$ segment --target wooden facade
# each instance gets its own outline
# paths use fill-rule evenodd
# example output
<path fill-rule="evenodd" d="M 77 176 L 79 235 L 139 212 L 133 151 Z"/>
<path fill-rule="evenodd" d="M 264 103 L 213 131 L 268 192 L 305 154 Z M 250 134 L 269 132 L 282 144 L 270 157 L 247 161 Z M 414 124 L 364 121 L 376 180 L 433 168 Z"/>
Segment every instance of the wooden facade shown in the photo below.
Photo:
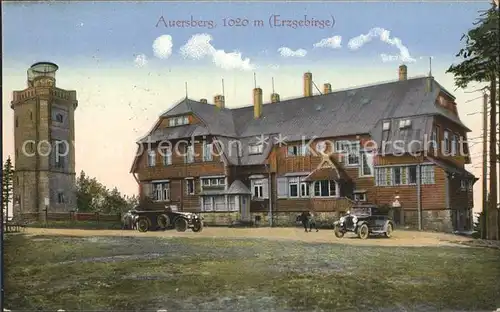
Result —
<path fill-rule="evenodd" d="M 370 150 L 367 144 L 374 138 L 369 134 L 354 133 L 350 136 L 316 138 L 313 142 L 289 141 L 286 145 L 274 144 L 268 152 L 258 151 L 263 157 L 258 163 L 239 163 L 226 156 L 227 151 L 215 143 L 221 135 L 208 135 L 179 138 L 168 141 L 173 146 L 179 146 L 170 156 L 165 156 L 157 142 L 152 144 L 149 151 L 146 143 L 140 143 L 139 153 L 131 170 L 139 183 L 141 196 L 156 197 L 155 207 L 163 205 L 175 205 L 182 211 L 210 213 L 225 212 L 241 214 L 241 219 L 252 219 L 252 214 L 269 215 L 287 213 L 296 214 L 305 210 L 338 215 L 358 204 L 369 204 L 394 206 L 396 221 L 402 224 L 411 225 L 449 222 L 453 229 L 469 229 L 472 225 L 472 213 L 473 201 L 472 186 L 476 179 L 466 171 L 464 166 L 470 162 L 469 155 L 445 155 L 441 146 L 437 146 L 436 153 L 413 155 L 406 153 L 401 156 L 380 153 L 378 149 Z M 426 133 L 430 139 L 435 134 L 440 142 L 448 130 L 449 144 L 456 151 L 462 149 L 457 140 L 451 140 L 451 136 L 466 138 L 467 129 L 440 115 L 432 116 L 432 133 Z M 161 117 L 154 129 L 164 129 L 202 125 L 204 121 L 192 113 L 167 118 Z M 443 93 L 439 95 L 435 103 L 459 117 L 453 100 Z M 194 140 L 194 155 L 189 160 L 185 154 L 187 150 L 185 141 Z M 171 118 L 184 118 L 178 126 Z M 439 221 L 444 210 L 450 217 Z M 211 157 L 206 158 L 207 148 L 214 152 Z M 468 154 L 467 143 L 463 143 L 464 149 Z M 435 220 L 422 220 L 428 217 Z"/>

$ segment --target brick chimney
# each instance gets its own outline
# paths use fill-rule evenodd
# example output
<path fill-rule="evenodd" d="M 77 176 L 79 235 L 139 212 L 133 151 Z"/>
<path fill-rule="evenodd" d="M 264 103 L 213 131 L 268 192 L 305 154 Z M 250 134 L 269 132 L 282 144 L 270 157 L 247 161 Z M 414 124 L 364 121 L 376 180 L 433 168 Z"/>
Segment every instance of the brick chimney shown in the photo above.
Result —
<path fill-rule="evenodd" d="M 271 96 L 271 103 L 275 103 L 280 102 L 280 97 L 278 93 L 272 93 Z"/>
<path fill-rule="evenodd" d="M 306 72 L 303 77 L 304 85 L 304 97 L 308 97 L 312 96 L 312 83 L 313 85 L 312 77 L 312 73 L 308 72 Z"/>
<path fill-rule="evenodd" d="M 200 103 L 208 104 L 206 103 L 208 103 L 207 99 L 203 98 L 201 100 L 200 98 Z"/>
<path fill-rule="evenodd" d="M 222 95 L 215 95 L 214 98 L 214 104 L 220 109 L 221 109 L 225 107 L 225 97 Z"/>
<path fill-rule="evenodd" d="M 325 83 L 323 87 L 323 94 L 328 94 L 332 92 L 331 84 L 329 83 Z"/>
<path fill-rule="evenodd" d="M 399 68 L 399 80 L 402 81 L 407 80 L 407 66 L 405 65 L 400 65 Z"/>
<path fill-rule="evenodd" d="M 262 93 L 262 89 L 260 88 L 254 88 L 253 91 L 254 114 L 254 116 L 255 119 L 259 119 L 261 117 L 262 113 L 263 100 Z"/>

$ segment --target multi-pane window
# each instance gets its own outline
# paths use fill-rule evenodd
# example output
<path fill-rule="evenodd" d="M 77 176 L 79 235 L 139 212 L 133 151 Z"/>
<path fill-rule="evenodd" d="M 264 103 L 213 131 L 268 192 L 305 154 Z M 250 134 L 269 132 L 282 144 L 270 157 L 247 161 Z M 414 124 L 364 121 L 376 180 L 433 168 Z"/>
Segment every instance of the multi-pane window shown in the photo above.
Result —
<path fill-rule="evenodd" d="M 187 116 L 180 116 L 178 117 L 173 117 L 169 119 L 169 126 L 171 127 L 176 126 L 189 124 L 189 117 Z"/>
<path fill-rule="evenodd" d="M 225 196 L 215 196 L 213 197 L 214 205 L 214 210 L 217 211 L 223 211 L 227 210 L 226 207 L 225 200 Z"/>
<path fill-rule="evenodd" d="M 449 131 L 445 130 L 444 133 L 444 151 L 447 153 L 451 152 L 450 151 L 450 144 Z"/>
<path fill-rule="evenodd" d="M 252 194 L 253 192 L 253 197 L 258 198 L 262 198 L 263 196 L 263 181 L 261 180 L 254 180 L 253 182 L 252 180 L 253 187 Z"/>
<path fill-rule="evenodd" d="M 424 165 L 426 166 L 421 166 L 421 183 L 424 184 L 434 184 L 435 182 L 434 170 L 434 166 L 430 165 Z"/>
<path fill-rule="evenodd" d="M 152 199 L 155 201 L 168 201 L 170 197 L 170 186 L 168 182 L 153 182 L 152 185 L 153 186 L 153 190 Z"/>
<path fill-rule="evenodd" d="M 213 147 L 212 143 L 210 143 L 204 142 L 203 147 L 203 160 L 206 161 L 212 161 L 213 159 Z"/>
<path fill-rule="evenodd" d="M 58 168 L 64 168 L 65 162 L 65 158 L 67 154 L 65 142 L 61 141 L 56 141 L 55 144 L 55 167 Z"/>
<path fill-rule="evenodd" d="M 432 132 L 431 137 L 430 147 L 435 150 L 437 149 L 438 139 L 438 128 L 435 127 Z"/>
<path fill-rule="evenodd" d="M 249 154 L 262 154 L 263 150 L 263 145 L 261 144 L 256 144 L 254 145 L 249 145 Z"/>
<path fill-rule="evenodd" d="M 417 166 L 414 165 L 410 166 L 397 166 L 381 168 L 377 168 L 375 171 L 375 181 L 377 186 L 388 186 L 409 185 L 413 185 L 417 183 Z M 422 165 L 421 168 L 421 184 L 434 184 L 434 165 Z"/>
<path fill-rule="evenodd" d="M 152 150 L 148 152 L 148 166 L 150 167 L 154 167 L 156 164 L 156 152 L 153 150 Z"/>
<path fill-rule="evenodd" d="M 287 152 L 287 156 L 291 157 L 296 156 L 305 156 L 310 154 L 309 147 L 305 144 L 301 144 L 299 145 L 294 145 L 288 146 Z"/>
<path fill-rule="evenodd" d="M 309 189 L 309 184 L 306 182 L 301 182 L 300 185 L 300 197 L 309 197 L 310 194 Z"/>
<path fill-rule="evenodd" d="M 164 166 L 171 165 L 172 163 L 172 155 L 171 148 L 169 147 L 165 147 L 167 148 L 162 148 L 161 152 L 162 150 L 163 164 Z"/>
<path fill-rule="evenodd" d="M 454 134 L 452 135 L 451 148 L 451 153 L 453 156 L 457 155 L 458 149 L 459 140 L 458 135 Z"/>
<path fill-rule="evenodd" d="M 354 200 L 357 201 L 362 201 L 362 202 L 366 201 L 366 193 L 355 193 L 354 196 Z"/>
<path fill-rule="evenodd" d="M 368 151 L 365 151 L 361 153 L 361 169 L 360 167 L 361 172 L 361 176 L 373 176 L 374 172 L 373 165 L 373 158 L 374 156 L 372 152 Z"/>
<path fill-rule="evenodd" d="M 225 178 L 201 178 L 201 180 L 202 186 L 206 187 L 225 186 Z"/>
<path fill-rule="evenodd" d="M 343 158 L 346 165 L 351 166 L 359 165 L 360 161 L 360 145 L 359 141 L 338 141 L 335 143 L 336 151 L 339 153 L 344 154 Z"/>
<path fill-rule="evenodd" d="M 186 179 L 186 193 L 187 195 L 191 195 L 195 194 L 195 186 L 194 179 Z"/>
<path fill-rule="evenodd" d="M 60 204 L 65 203 L 65 197 L 63 192 L 59 192 L 57 195 L 57 202 Z"/>
<path fill-rule="evenodd" d="M 194 145 L 190 144 L 186 146 L 185 161 L 185 163 L 193 163 L 194 161 Z"/>
<path fill-rule="evenodd" d="M 289 197 L 298 197 L 299 195 L 299 178 L 297 177 L 293 177 L 295 178 L 289 178 L 288 183 L 289 191 L 288 193 Z"/>
<path fill-rule="evenodd" d="M 335 181 L 331 180 L 322 180 L 320 181 L 315 181 L 314 184 L 314 196 L 317 197 L 336 197 L 338 196 L 337 191 L 337 185 Z"/>

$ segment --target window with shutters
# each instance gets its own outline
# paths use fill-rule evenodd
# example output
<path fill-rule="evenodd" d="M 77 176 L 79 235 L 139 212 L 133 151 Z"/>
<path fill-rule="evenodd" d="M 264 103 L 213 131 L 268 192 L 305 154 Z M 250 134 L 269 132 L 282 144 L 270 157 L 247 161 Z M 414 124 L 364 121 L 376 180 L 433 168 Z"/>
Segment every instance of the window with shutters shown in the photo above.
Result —
<path fill-rule="evenodd" d="M 363 151 L 361 154 L 361 159 L 360 176 L 364 177 L 365 176 L 373 176 L 374 172 L 373 164 L 373 160 L 374 154 L 370 151 Z"/>
<path fill-rule="evenodd" d="M 450 137 L 450 132 L 448 130 L 444 130 L 444 151 L 447 153 L 451 152 L 450 151 L 450 140 L 449 135 Z"/>
<path fill-rule="evenodd" d="M 169 182 L 152 182 L 153 194 L 152 199 L 155 201 L 169 201 L 170 199 L 170 186 Z"/>

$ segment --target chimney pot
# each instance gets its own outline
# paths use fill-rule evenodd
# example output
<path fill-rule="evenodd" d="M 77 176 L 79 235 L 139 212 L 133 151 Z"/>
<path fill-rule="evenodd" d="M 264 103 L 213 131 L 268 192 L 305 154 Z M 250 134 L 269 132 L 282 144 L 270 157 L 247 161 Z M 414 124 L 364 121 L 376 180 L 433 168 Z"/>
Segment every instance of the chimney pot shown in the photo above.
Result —
<path fill-rule="evenodd" d="M 313 84 L 312 77 L 312 73 L 309 72 L 305 72 L 303 77 L 304 85 L 304 97 L 308 97 L 312 96 L 312 82 Z"/>
<path fill-rule="evenodd" d="M 206 103 L 208 103 L 207 99 L 203 98 L 201 100 L 200 98 L 200 103 L 208 104 Z"/>
<path fill-rule="evenodd" d="M 225 97 L 222 95 L 215 95 L 214 98 L 214 104 L 220 109 L 221 109 L 225 107 Z"/>
<path fill-rule="evenodd" d="M 275 93 L 272 93 L 271 96 L 271 103 L 275 103 L 280 102 L 280 98 L 279 94 Z"/>
<path fill-rule="evenodd" d="M 259 119 L 261 117 L 262 113 L 262 105 L 263 101 L 262 94 L 262 89 L 260 88 L 254 88 L 253 91 L 254 112 L 254 117 L 255 119 Z"/>
<path fill-rule="evenodd" d="M 402 81 L 407 80 L 407 66 L 405 65 L 400 65 L 399 68 L 399 80 Z"/>
<path fill-rule="evenodd" d="M 325 83 L 324 86 L 324 90 L 323 94 L 328 94 L 332 92 L 331 84 L 329 83 Z"/>

